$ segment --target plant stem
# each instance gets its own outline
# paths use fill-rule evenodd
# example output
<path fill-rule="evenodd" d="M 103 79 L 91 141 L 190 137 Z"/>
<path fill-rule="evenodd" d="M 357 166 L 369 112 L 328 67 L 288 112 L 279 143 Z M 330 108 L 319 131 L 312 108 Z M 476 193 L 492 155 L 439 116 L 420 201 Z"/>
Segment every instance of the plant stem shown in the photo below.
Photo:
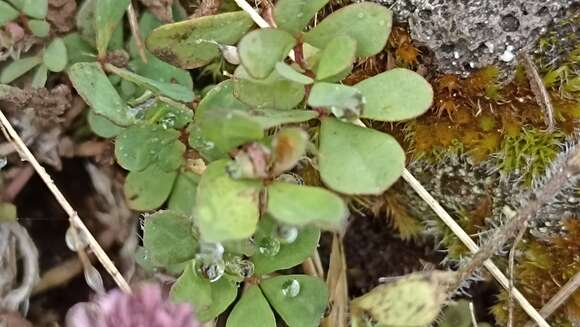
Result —
<path fill-rule="evenodd" d="M 79 229 L 86 234 L 89 245 L 101 263 L 123 292 L 131 293 L 130 287 L 114 264 L 82 221 L 77 213 L 58 188 L 50 176 L 24 143 L 7 118 L 0 109 L 0 126 L 7 139 L 14 144 L 22 159 L 29 161 L 30 163 L 54 196 L 69 217 L 69 221 L 71 225 Z"/>

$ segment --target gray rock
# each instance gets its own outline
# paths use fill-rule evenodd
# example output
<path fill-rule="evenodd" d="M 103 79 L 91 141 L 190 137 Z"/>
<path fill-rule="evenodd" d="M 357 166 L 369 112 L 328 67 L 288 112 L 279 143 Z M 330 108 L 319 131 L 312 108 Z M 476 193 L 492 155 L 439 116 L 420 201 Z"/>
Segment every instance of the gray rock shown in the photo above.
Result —
<path fill-rule="evenodd" d="M 515 55 L 520 49 L 532 47 L 551 22 L 565 15 L 566 10 L 573 2 L 578 4 L 579 0 L 375 0 L 392 8 L 397 19 L 401 21 L 408 21 L 414 39 L 424 44 L 434 52 L 439 70 L 446 73 L 452 72 L 462 73 L 491 64 L 499 64 L 503 66 L 513 66 L 515 62 Z"/>

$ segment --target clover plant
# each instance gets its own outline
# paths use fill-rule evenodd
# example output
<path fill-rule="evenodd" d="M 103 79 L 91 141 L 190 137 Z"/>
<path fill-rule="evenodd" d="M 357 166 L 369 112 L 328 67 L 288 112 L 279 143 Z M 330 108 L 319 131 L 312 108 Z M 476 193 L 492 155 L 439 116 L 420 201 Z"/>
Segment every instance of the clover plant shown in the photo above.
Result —
<path fill-rule="evenodd" d="M 179 276 L 171 291 L 174 301 L 193 303 L 200 320 L 211 320 L 226 310 L 239 297 L 227 319 L 227 326 L 276 326 L 276 314 L 290 327 L 318 326 L 327 306 L 328 292 L 322 279 L 304 275 L 285 275 L 278 272 L 296 266 L 313 254 L 322 230 L 341 231 L 348 215 L 345 197 L 349 195 L 382 193 L 400 177 L 405 165 L 404 151 L 391 135 L 361 126 L 361 119 L 393 122 L 413 118 L 425 112 L 432 102 L 432 88 L 422 77 L 410 70 L 394 69 L 369 78 L 353 86 L 342 85 L 340 81 L 351 72 L 356 58 L 375 55 L 384 49 L 391 27 L 391 11 L 374 3 L 353 4 L 336 11 L 311 28 L 311 20 L 329 0 L 278 0 L 273 11 L 276 28 L 257 29 L 247 13 L 240 11 L 193 18 L 161 26 L 151 15 L 145 14 L 140 20 L 141 31 L 146 38 L 148 63 L 139 60 L 134 42 L 129 43 L 129 66 L 120 67 L 109 60 L 111 52 L 110 42 L 128 1 L 97 1 L 94 9 L 96 42 L 86 42 L 86 35 L 68 35 L 69 46 L 97 52 L 98 61 L 80 58 L 67 70 L 73 85 L 90 107 L 89 124 L 97 135 L 114 139 L 116 160 L 128 173 L 124 187 L 129 206 L 140 211 L 162 210 L 144 215 L 143 245 L 137 258 L 143 267 Z M 195 93 L 187 70 L 209 65 L 223 57 L 235 65 L 227 79 L 200 95 Z M 324 187 L 303 185 L 300 177 L 291 172 L 296 167 L 307 160 L 318 168 Z M 126 86 L 118 87 L 118 79 Z"/>
<path fill-rule="evenodd" d="M 33 55 L 16 59 L 4 66 L 0 73 L 0 83 L 4 84 L 8 84 L 27 73 L 36 68 L 32 77 L 31 86 L 36 88 L 44 86 L 48 76 L 48 72 L 61 72 L 66 68 L 67 62 L 67 49 L 63 40 L 57 37 L 52 39 L 49 43 L 45 44 L 42 49 Z M 47 0 L 9 0 L 8 2 L 0 0 L 0 26 L 3 26 L 14 21 L 22 21 L 22 24 L 35 36 L 39 38 L 44 38 L 48 36 L 50 32 L 50 25 L 45 19 L 47 14 L 48 6 Z"/>

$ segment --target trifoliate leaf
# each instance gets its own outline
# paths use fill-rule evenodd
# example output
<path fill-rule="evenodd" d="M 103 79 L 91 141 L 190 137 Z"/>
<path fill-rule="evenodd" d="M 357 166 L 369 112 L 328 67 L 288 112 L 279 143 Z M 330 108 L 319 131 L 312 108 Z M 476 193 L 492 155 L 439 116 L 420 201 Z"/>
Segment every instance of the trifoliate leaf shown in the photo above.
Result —
<path fill-rule="evenodd" d="M 120 134 L 125 128 L 115 124 L 108 119 L 102 116 L 95 113 L 94 110 L 89 110 L 87 116 L 87 120 L 90 127 L 93 132 L 97 135 L 104 138 L 111 138 L 116 136 Z"/>
<path fill-rule="evenodd" d="M 47 65 L 42 64 L 37 67 L 32 80 L 31 85 L 32 88 L 41 88 L 45 86 L 47 80 L 48 74 L 48 70 L 46 66 Z"/>
<path fill-rule="evenodd" d="M 347 35 L 356 40 L 357 44 L 356 56 L 372 56 L 382 51 L 386 44 L 391 29 L 392 21 L 392 12 L 384 6 L 378 4 L 366 2 L 349 5 L 338 10 L 327 17 L 314 28 L 310 31 L 304 34 L 304 41 L 322 49 L 326 47 L 337 35 L 342 34 Z"/>
<path fill-rule="evenodd" d="M 172 300 L 178 303 L 188 303 L 192 305 L 196 313 L 198 319 L 202 321 L 208 321 L 216 317 L 225 310 L 236 298 L 238 288 L 236 284 L 226 278 L 221 278 L 217 281 L 212 283 L 198 276 L 195 271 L 193 260 L 185 269 L 172 288 L 170 293 Z"/>
<path fill-rule="evenodd" d="M 282 182 L 274 182 L 267 188 L 268 198 L 267 212 L 278 221 L 292 225 L 301 226 L 312 224 L 326 230 L 338 230 L 343 224 L 349 213 L 345 203 L 339 196 L 325 189 L 311 186 L 305 186 Z"/>
<path fill-rule="evenodd" d="M 146 41 L 147 48 L 160 59 L 176 66 L 187 69 L 197 68 L 205 65 L 221 54 L 216 43 L 232 45 L 239 41 L 253 25 L 251 18 L 244 11 L 239 11 L 194 18 L 176 23 L 164 25 L 154 30 L 149 36 Z"/>
<path fill-rule="evenodd" d="M 426 112 L 431 105 L 433 100 L 433 90 L 431 86 L 422 76 L 408 69 L 396 68 L 366 79 L 353 87 L 360 90 L 365 97 L 366 101 L 365 107 L 362 117 L 382 121 L 399 121 L 414 118 Z"/>
<path fill-rule="evenodd" d="M 285 110 L 295 108 L 303 99 L 305 94 L 304 85 L 294 82 L 288 80 L 279 75 L 278 71 L 273 71 L 269 77 L 263 80 L 252 79 L 245 71 L 242 66 L 238 66 L 235 73 L 234 86 L 234 96 L 241 101 L 254 108 L 265 109 L 278 109 Z"/>
<path fill-rule="evenodd" d="M 168 202 L 168 208 L 173 211 L 178 212 L 189 217 L 192 217 L 195 205 L 197 190 L 200 178 L 197 174 L 187 171 L 181 171 L 178 176 Z"/>
<path fill-rule="evenodd" d="M 322 121 L 320 134 L 319 157 L 320 174 L 323 181 L 327 186 L 336 191 L 347 194 L 381 194 L 400 177 L 405 166 L 405 153 L 395 138 L 387 134 L 374 130 L 339 121 L 333 118 L 327 118 Z"/>
<path fill-rule="evenodd" d="M 316 69 L 316 78 L 319 80 L 323 80 L 336 75 L 350 68 L 354 62 L 357 46 L 356 40 L 355 40 L 347 35 L 339 35 L 330 40 L 330 41 L 322 51 L 319 63 Z"/>
<path fill-rule="evenodd" d="M 59 72 L 65 69 L 68 61 L 67 56 L 67 49 L 64 42 L 61 38 L 54 38 L 45 50 L 43 57 L 43 62 L 51 72 Z"/>
<path fill-rule="evenodd" d="M 134 125 L 124 130 L 117 138 L 115 144 L 115 156 L 119 165 L 130 171 L 139 171 L 144 169 L 156 159 L 163 160 L 162 150 L 173 147 L 174 143 L 178 142 L 179 132 L 171 129 L 164 129 L 163 127 L 154 125 Z M 164 169 L 167 167 L 159 167 Z"/>
<path fill-rule="evenodd" d="M 285 227 L 297 230 L 297 234 L 293 240 L 289 241 L 285 241 L 281 240 L 279 250 L 274 256 L 258 251 L 251 257 L 255 267 L 254 274 L 259 275 L 267 274 L 278 270 L 291 268 L 301 263 L 312 255 L 318 244 L 320 236 L 320 231 L 318 228 L 311 226 L 300 228 L 289 225 L 285 225 Z M 261 231 L 270 227 L 267 231 L 268 235 L 276 234 L 276 229 L 281 227 L 277 225 L 270 217 L 266 219 L 262 218 L 259 229 Z"/>
<path fill-rule="evenodd" d="M 252 327 L 276 327 L 276 321 L 273 312 L 258 285 L 254 285 L 245 290 L 242 296 L 229 315 L 227 320 L 226 327 L 247 327 L 250 320 Z"/>
<path fill-rule="evenodd" d="M 253 109 L 246 111 L 246 114 L 252 118 L 252 120 L 258 122 L 263 129 L 267 129 L 285 124 L 296 123 L 301 123 L 318 117 L 319 115 L 316 111 L 310 110 L 285 110 L 263 109 Z"/>
<path fill-rule="evenodd" d="M 308 100 L 308 104 L 312 107 L 324 107 L 329 109 L 339 118 L 358 118 L 365 106 L 365 99 L 362 93 L 356 88 L 344 85 L 322 82 L 315 83 L 311 90 Z"/>
<path fill-rule="evenodd" d="M 111 40 L 113 33 L 121 21 L 128 6 L 131 0 L 97 0 L 95 9 L 96 39 L 96 46 L 99 56 L 104 56 Z"/>
<path fill-rule="evenodd" d="M 48 9 L 48 0 L 25 0 L 22 9 L 23 13 L 32 18 L 42 19 L 46 17 Z"/>
<path fill-rule="evenodd" d="M 267 78 L 271 74 L 274 69 L 276 64 L 288 56 L 289 51 L 293 48 L 296 42 L 293 36 L 283 30 L 272 28 L 265 28 L 252 31 L 243 37 L 239 43 L 238 49 L 241 63 L 249 74 L 254 78 L 259 79 Z"/>
<path fill-rule="evenodd" d="M 274 9 L 274 19 L 278 27 L 296 35 L 302 32 L 319 10 L 321 10 L 330 0 L 278 0 Z"/>
<path fill-rule="evenodd" d="M 30 57 L 18 59 L 11 62 L 3 68 L 0 74 L 0 83 L 5 84 L 11 83 L 18 78 L 22 76 L 31 70 L 42 62 L 41 58 L 37 56 L 33 57 Z"/>
<path fill-rule="evenodd" d="M 83 99 L 96 113 L 109 119 L 113 122 L 119 125 L 124 126 L 130 125 L 135 120 L 128 114 L 128 108 L 115 89 L 101 68 L 99 63 L 78 63 L 71 66 L 67 72 L 76 90 Z"/>
<path fill-rule="evenodd" d="M 451 273 L 440 271 L 434 271 L 429 273 L 419 273 L 408 275 L 395 282 L 379 285 L 368 293 L 353 300 L 351 304 L 353 319 L 360 325 L 366 316 L 384 326 L 429 326 L 437 317 L 439 312 L 447 297 L 447 288 Z"/>
<path fill-rule="evenodd" d="M 3 26 L 7 23 L 15 19 L 19 16 L 19 12 L 12 7 L 12 6 L 7 3 L 3 1 L 0 1 L 0 26 Z"/>
<path fill-rule="evenodd" d="M 32 20 L 28 20 L 27 25 L 31 32 L 36 36 L 40 38 L 43 38 L 49 35 L 50 29 L 50 25 L 47 21 L 43 20 L 39 20 L 31 19 Z"/>
<path fill-rule="evenodd" d="M 282 318 L 289 327 L 318 327 L 326 308 L 328 299 L 328 290 L 323 280 L 315 277 L 303 275 L 287 275 L 266 279 L 259 285 L 271 305 Z"/>
<path fill-rule="evenodd" d="M 305 85 L 313 84 L 314 80 L 307 76 L 302 74 L 295 69 L 291 66 L 283 62 L 278 62 L 275 66 L 276 72 L 282 77 L 290 81 Z"/>
<path fill-rule="evenodd" d="M 252 180 L 233 180 L 226 172 L 227 160 L 218 160 L 209 164 L 199 183 L 196 201 L 195 216 L 195 223 L 200 231 L 201 237 L 204 241 L 213 242 L 242 239 L 249 237 L 254 233 L 259 217 L 258 202 L 262 183 Z"/>
<path fill-rule="evenodd" d="M 143 236 L 143 244 L 151 262 L 158 266 L 164 267 L 169 265 L 183 262 L 193 259 L 197 251 L 197 241 L 193 235 L 193 225 L 191 218 L 172 211 L 159 211 L 151 215 L 145 217 Z"/>
<path fill-rule="evenodd" d="M 134 210 L 145 211 L 157 209 L 166 201 L 173 187 L 174 182 L 177 175 L 177 171 L 167 171 L 154 164 L 141 171 L 131 171 L 127 176 L 124 186 L 124 191 L 129 207 Z"/>
<path fill-rule="evenodd" d="M 163 95 L 178 101 L 185 102 L 192 102 L 195 94 L 189 89 L 179 84 L 161 82 L 138 75 L 126 69 L 116 67 L 110 64 L 107 64 L 106 69 L 126 80 L 136 84 L 144 88 L 149 90 L 158 95 Z"/>

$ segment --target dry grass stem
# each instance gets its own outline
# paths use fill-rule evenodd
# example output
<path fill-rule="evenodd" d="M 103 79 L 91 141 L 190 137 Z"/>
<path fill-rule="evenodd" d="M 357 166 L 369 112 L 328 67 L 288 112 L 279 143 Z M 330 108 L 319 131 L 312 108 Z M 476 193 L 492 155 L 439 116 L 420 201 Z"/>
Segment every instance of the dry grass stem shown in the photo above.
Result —
<path fill-rule="evenodd" d="M 435 199 L 430 194 L 409 171 L 404 169 L 402 177 L 431 208 L 439 217 L 452 231 L 472 253 L 479 253 L 480 251 L 478 246 L 471 238 L 457 223 Z M 513 288 L 512 291 L 514 297 L 518 302 L 524 311 L 541 327 L 549 327 L 549 325 L 545 320 L 538 312 L 517 289 Z M 481 264 L 489 271 L 502 287 L 509 290 L 509 281 L 501 271 L 490 259 L 486 259 Z"/>
<path fill-rule="evenodd" d="M 67 214 L 71 225 L 78 229 L 86 235 L 89 246 L 108 273 L 109 273 L 121 290 L 130 294 L 131 290 L 128 284 L 114 264 L 85 225 L 69 202 L 66 199 L 44 168 L 37 160 L 14 129 L 2 110 L 0 110 L 0 121 L 3 133 L 8 140 L 12 142 L 23 159 L 29 162 L 55 197 L 57 201 Z"/>
<path fill-rule="evenodd" d="M 334 233 L 333 237 L 329 268 L 327 276 L 327 285 L 330 292 L 329 303 L 330 312 L 326 318 L 321 323 L 321 327 L 348 327 L 348 312 L 349 308 L 348 289 L 346 270 L 347 266 L 342 242 L 342 238 L 338 235 Z"/>
<path fill-rule="evenodd" d="M 555 122 L 554 109 L 548 92 L 544 84 L 543 80 L 531 58 L 527 53 L 524 52 L 519 55 L 520 61 L 523 65 L 530 84 L 530 87 L 535 96 L 537 104 L 543 109 L 545 123 L 547 126 L 546 132 L 553 132 L 555 128 Z"/>
<path fill-rule="evenodd" d="M 147 57 L 145 52 L 145 48 L 141 34 L 137 17 L 135 10 L 131 2 L 130 1 L 127 11 L 129 22 L 130 28 L 133 36 L 135 40 L 135 43 L 138 49 L 139 55 L 144 64 L 148 62 Z"/>
<path fill-rule="evenodd" d="M 568 300 L 568 298 L 576 292 L 580 286 L 580 272 L 578 272 L 562 287 L 560 289 L 540 310 L 540 314 L 545 318 L 549 317 L 553 313 L 563 304 Z M 529 321 L 524 327 L 534 327 L 534 322 Z"/>

